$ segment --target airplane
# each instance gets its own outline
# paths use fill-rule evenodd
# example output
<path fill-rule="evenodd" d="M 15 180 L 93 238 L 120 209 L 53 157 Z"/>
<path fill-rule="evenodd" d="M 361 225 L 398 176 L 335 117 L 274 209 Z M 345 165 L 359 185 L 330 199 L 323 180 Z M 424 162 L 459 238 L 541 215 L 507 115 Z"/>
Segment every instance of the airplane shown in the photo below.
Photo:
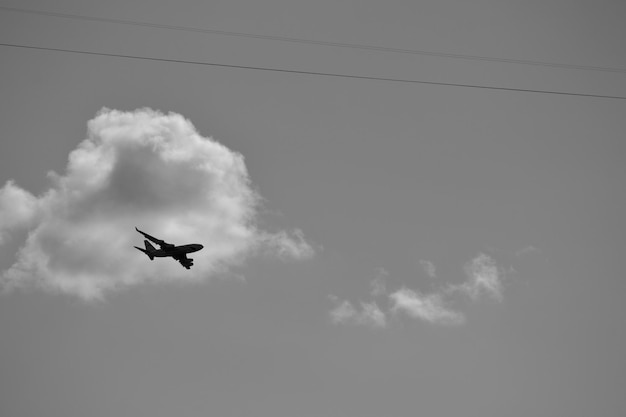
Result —
<path fill-rule="evenodd" d="M 204 245 L 198 244 L 190 244 L 178 246 L 167 243 L 148 234 L 143 232 L 136 227 L 136 231 L 142 234 L 146 239 L 144 241 L 145 249 L 135 246 L 135 248 L 143 252 L 152 260 L 156 257 L 171 257 L 180 262 L 182 266 L 189 270 L 193 263 L 193 259 L 187 258 L 186 254 L 202 250 Z M 160 246 L 160 249 L 156 249 L 149 241 L 149 240 Z"/>

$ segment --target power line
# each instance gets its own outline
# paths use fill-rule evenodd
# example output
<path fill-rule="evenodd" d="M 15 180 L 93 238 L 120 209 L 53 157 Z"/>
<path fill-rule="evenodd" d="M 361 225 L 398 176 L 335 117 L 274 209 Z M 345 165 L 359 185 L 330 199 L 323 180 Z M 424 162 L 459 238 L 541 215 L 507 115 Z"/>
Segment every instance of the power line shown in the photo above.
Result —
<path fill-rule="evenodd" d="M 383 77 L 321 72 L 275 68 L 215 63 L 200 61 L 183 60 L 140 56 L 79 50 L 44 47 L 4 43 L 0 43 L 0 46 L 46 51 L 69 53 L 96 56 L 141 60 L 156 62 L 165 62 L 217 67 L 263 71 L 270 72 L 331 77 L 349 79 L 357 79 L 375 81 L 384 81 L 402 83 L 444 86 L 506 91 L 534 93 L 595 98 L 626 100 L 626 96 L 618 96 L 580 93 L 559 91 L 530 89 L 491 86 L 456 83 L 439 82 Z"/>
<path fill-rule="evenodd" d="M 538 66 L 578 70 L 609 72 L 626 74 L 626 69 L 622 68 L 568 64 L 541 61 L 492 57 L 472 55 L 447 53 L 388 47 L 336 42 L 319 41 L 306 39 L 268 35 L 263 35 L 239 32 L 208 29 L 135 21 L 130 20 L 99 17 L 53 12 L 0 6 L 0 10 L 20 13 L 87 21 L 119 24 L 182 31 L 196 33 L 210 34 L 287 42 L 314 45 L 396 53 L 440 57 L 458 59 Z"/>

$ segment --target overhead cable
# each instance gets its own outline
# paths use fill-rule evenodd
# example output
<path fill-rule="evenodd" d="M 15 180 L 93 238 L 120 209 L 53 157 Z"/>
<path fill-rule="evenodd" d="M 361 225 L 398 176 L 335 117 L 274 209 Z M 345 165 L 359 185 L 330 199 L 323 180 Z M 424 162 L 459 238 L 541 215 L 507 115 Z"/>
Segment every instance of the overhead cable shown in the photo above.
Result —
<path fill-rule="evenodd" d="M 158 62 L 176 63 L 216 67 L 251 70 L 280 73 L 285 73 L 351 79 L 359 79 L 363 80 L 418 84 L 493 90 L 546 94 L 622 100 L 626 100 L 626 96 L 619 96 L 558 91 L 504 87 L 471 84 L 440 82 L 384 77 L 358 75 L 334 73 L 264 67 L 215 63 L 200 61 L 161 58 L 100 52 L 46 47 L 5 43 L 0 43 L 0 46 L 25 49 L 47 51 L 107 57 L 111 57 Z"/>
<path fill-rule="evenodd" d="M 312 40 L 299 38 L 247 33 L 172 25 L 137 21 L 54 12 L 0 6 L 0 10 L 28 14 L 87 21 L 119 24 L 163 29 L 197 33 L 278 41 L 312 45 L 336 47 L 375 51 L 428 56 L 468 60 L 505 63 L 568 69 L 620 73 L 626 74 L 626 69 L 621 68 L 571 64 L 519 59 L 490 57 L 486 56 L 449 53 L 408 49 L 358 44 Z"/>

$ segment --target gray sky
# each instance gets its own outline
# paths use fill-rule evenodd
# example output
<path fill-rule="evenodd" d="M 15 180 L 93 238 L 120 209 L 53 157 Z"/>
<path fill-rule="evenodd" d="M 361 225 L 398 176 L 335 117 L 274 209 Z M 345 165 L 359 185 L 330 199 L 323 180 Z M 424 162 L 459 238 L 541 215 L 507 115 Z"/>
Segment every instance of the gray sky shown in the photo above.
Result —
<path fill-rule="evenodd" d="M 1 269 L 5 289 L 11 276 L 18 288 L 0 295 L 0 414 L 14 416 L 407 416 L 621 416 L 625 414 L 626 352 L 623 258 L 625 243 L 624 141 L 626 101 L 313 76 L 101 57 L 0 47 L 0 105 Z M 227 31 L 458 54 L 626 69 L 624 48 L 626 8 L 623 2 L 376 1 L 201 1 L 159 2 L 5 1 L 6 6 Z M 442 82 L 626 96 L 626 74 L 360 50 L 64 19 L 0 11 L 0 42 L 184 60 Z M 94 150 L 115 149 L 110 192 L 181 184 L 190 187 L 161 204 L 129 194 L 107 194 L 83 184 L 85 199 L 72 200 L 47 173 L 53 170 L 68 185 L 79 187 L 67 167 L 69 155 L 89 136 Z M 150 261 L 131 247 L 142 242 L 131 227 L 142 220 L 163 239 L 185 244 L 185 228 L 197 227 L 190 239 L 204 244 L 190 275 L 171 260 Z M 153 108 L 170 122 L 180 115 L 195 126 L 157 136 L 187 152 L 173 171 L 153 169 L 163 156 L 151 142 L 142 142 L 136 157 L 119 149 L 147 137 L 158 116 L 139 120 L 137 108 Z M 120 110 L 131 126 L 103 139 L 116 120 L 97 125 L 102 108 Z M 218 169 L 189 184 L 176 176 L 192 165 Z M 233 197 L 221 212 L 195 198 L 194 190 L 208 197 Z M 42 253 L 50 259 L 8 275 L 20 258 L 40 262 Z M 153 176 L 122 176 L 146 165 Z M 260 196 L 255 204 L 245 199 L 247 192 Z M 105 169 L 102 162 L 93 162 L 94 173 Z M 65 243 L 78 242 L 76 255 Z"/>

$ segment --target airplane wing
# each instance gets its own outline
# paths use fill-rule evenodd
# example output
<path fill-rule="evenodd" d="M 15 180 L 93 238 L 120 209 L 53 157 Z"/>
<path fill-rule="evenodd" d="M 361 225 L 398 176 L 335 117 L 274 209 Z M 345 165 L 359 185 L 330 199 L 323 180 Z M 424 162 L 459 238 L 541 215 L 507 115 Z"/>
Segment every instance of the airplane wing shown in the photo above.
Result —
<path fill-rule="evenodd" d="M 164 241 L 156 238 L 148 234 L 141 231 L 136 227 L 136 231 L 137 231 L 142 234 L 145 238 L 159 245 L 162 249 L 165 248 L 170 248 L 175 246 Z"/>
<path fill-rule="evenodd" d="M 185 253 L 181 255 L 173 258 L 178 261 L 181 265 L 187 269 L 191 269 L 190 268 L 193 264 L 193 259 L 187 258 Z"/>

